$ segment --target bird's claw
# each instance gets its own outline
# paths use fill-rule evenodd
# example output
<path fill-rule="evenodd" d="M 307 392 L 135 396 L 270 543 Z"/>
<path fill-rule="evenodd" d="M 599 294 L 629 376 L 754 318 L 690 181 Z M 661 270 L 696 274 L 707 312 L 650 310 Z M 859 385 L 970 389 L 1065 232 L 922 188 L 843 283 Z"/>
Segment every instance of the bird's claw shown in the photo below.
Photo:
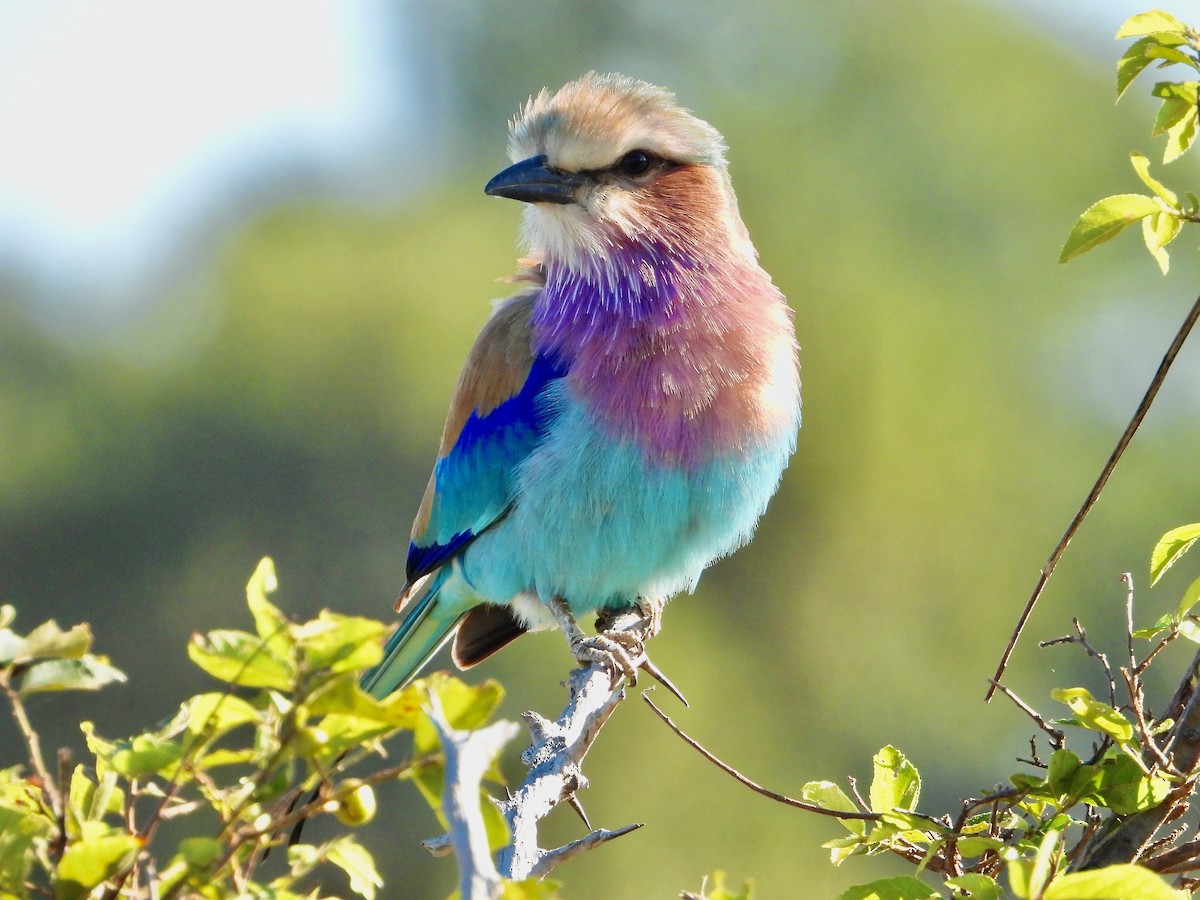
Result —
<path fill-rule="evenodd" d="M 630 643 L 624 638 L 633 636 L 615 632 L 607 632 L 588 637 L 580 635 L 571 641 L 571 651 L 575 658 L 582 663 L 596 663 L 608 669 L 612 677 L 612 686 L 614 690 L 622 680 L 626 681 L 632 686 L 637 684 L 637 671 L 644 652 L 641 648 L 641 642 L 637 640 L 637 650 L 631 653 Z"/>

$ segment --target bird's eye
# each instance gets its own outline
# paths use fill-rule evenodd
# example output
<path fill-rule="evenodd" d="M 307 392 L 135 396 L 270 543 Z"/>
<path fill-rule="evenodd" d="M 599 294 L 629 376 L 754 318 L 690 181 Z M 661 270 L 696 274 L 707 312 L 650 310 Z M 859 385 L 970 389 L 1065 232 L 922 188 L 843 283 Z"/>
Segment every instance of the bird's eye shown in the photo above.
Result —
<path fill-rule="evenodd" d="M 652 156 L 643 150 L 634 150 L 625 154 L 618 162 L 618 166 L 624 174 L 635 177 L 643 174 L 649 170 L 652 162 Z"/>

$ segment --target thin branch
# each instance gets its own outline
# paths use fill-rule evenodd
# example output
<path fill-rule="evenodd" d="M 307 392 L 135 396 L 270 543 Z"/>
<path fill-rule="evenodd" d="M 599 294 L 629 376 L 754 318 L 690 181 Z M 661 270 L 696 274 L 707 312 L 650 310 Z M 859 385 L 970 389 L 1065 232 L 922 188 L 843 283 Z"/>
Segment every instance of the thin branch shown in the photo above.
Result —
<path fill-rule="evenodd" d="M 1023 630 L 1036 604 L 1067 547 L 1102 492 L 1108 480 L 1149 410 L 1171 366 L 1200 315 L 1200 297 L 1197 297 L 1161 362 L 1148 388 L 1092 488 L 1051 554 L 1020 616 L 1004 651 L 985 697 L 985 702 L 990 702 L 1005 673 L 1008 663 Z"/>
<path fill-rule="evenodd" d="M 1002 684 L 994 681 L 993 685 L 1016 704 L 1024 713 L 1032 719 L 1039 728 L 1048 735 L 1051 746 L 1054 750 L 1062 749 L 1065 744 L 1065 733 L 1051 725 L 1033 708 L 1026 703 L 1014 692 Z M 1036 759 L 1036 749 L 1034 755 Z"/>
<path fill-rule="evenodd" d="M 30 764 L 41 783 L 41 787 L 47 799 L 56 820 L 62 819 L 64 813 L 64 805 L 59 787 L 47 768 L 42 754 L 39 738 L 29 719 L 19 691 L 12 686 L 7 676 L 0 675 L 0 684 L 9 700 L 13 716 L 27 748 Z"/>
<path fill-rule="evenodd" d="M 1127 649 L 1130 670 L 1136 672 L 1137 662 L 1135 653 L 1133 632 L 1134 632 L 1133 610 L 1134 602 L 1134 586 L 1131 572 L 1124 572 L 1121 577 L 1121 581 L 1126 587 L 1126 600 L 1125 604 Z"/>
<path fill-rule="evenodd" d="M 643 693 L 642 698 L 674 733 L 710 762 L 742 784 L 753 791 L 782 804 L 818 814 L 842 820 L 880 821 L 882 817 L 879 813 L 867 812 L 837 811 L 825 808 L 772 791 L 758 784 L 721 760 L 684 732 L 658 707 L 654 703 L 647 694 Z"/>

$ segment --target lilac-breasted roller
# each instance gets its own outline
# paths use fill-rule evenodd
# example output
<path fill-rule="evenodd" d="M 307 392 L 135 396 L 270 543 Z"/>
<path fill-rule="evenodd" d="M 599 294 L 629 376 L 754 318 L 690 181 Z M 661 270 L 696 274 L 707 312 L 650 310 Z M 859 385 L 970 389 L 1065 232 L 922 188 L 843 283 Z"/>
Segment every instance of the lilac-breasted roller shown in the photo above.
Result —
<path fill-rule="evenodd" d="M 573 618 L 658 601 L 694 587 L 706 566 L 746 543 L 774 492 L 795 444 L 800 415 L 797 351 L 790 309 L 762 267 L 738 211 L 719 132 L 678 105 L 667 90 L 623 76 L 591 73 L 551 94 L 545 90 L 528 102 L 510 127 L 510 166 L 487 183 L 486 194 L 525 201 L 523 291 L 498 303 L 470 352 L 450 405 L 436 463 L 412 530 L 399 626 L 387 645 L 384 661 L 364 679 L 366 688 L 381 697 L 408 682 L 451 635 L 456 665 L 472 666 L 527 630 L 556 623 L 579 634 Z"/>

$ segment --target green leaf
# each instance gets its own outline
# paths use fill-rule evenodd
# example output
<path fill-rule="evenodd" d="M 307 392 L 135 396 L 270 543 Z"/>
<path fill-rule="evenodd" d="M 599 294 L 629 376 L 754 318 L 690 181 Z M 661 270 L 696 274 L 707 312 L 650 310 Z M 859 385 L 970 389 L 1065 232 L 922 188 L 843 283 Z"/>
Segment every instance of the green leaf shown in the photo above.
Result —
<path fill-rule="evenodd" d="M 130 834 L 115 833 L 106 828 L 99 836 L 84 838 L 69 845 L 63 854 L 56 869 L 54 886 L 55 896 L 59 900 L 78 900 L 85 897 L 96 887 L 131 866 L 142 843 Z M 93 826 L 100 823 L 86 823 Z"/>
<path fill-rule="evenodd" d="M 1100 869 L 1067 874 L 1055 878 L 1042 895 L 1043 900 L 1131 900 L 1181 900 L 1189 895 L 1175 890 L 1164 880 L 1154 873 L 1137 865 L 1119 864 Z"/>
<path fill-rule="evenodd" d="M 453 728 L 459 730 L 475 730 L 486 723 L 503 697 L 503 689 L 497 681 L 490 680 L 476 686 L 469 685 L 459 679 L 444 673 L 435 673 L 424 680 L 425 689 L 433 691 L 438 697 L 447 723 Z M 418 755 L 435 751 L 439 745 L 436 730 L 426 716 L 421 716 L 414 730 L 414 753 Z"/>
<path fill-rule="evenodd" d="M 50 831 L 50 821 L 42 816 L 0 805 L 0 892 L 6 892 L 15 897 L 26 897 L 27 893 L 24 885 L 30 874 L 35 859 L 34 842 Z"/>
<path fill-rule="evenodd" d="M 328 861 L 342 869 L 348 876 L 351 888 L 354 892 L 368 900 L 374 900 L 377 889 L 383 886 L 383 882 L 377 871 L 372 854 L 350 837 L 344 837 L 335 841 L 328 847 L 325 857 Z"/>
<path fill-rule="evenodd" d="M 1177 626 L 1179 635 L 1196 643 L 1200 643 L 1200 624 L 1194 616 L 1188 616 L 1180 621 Z"/>
<path fill-rule="evenodd" d="M 292 686 L 294 674 L 289 663 L 275 657 L 261 638 L 242 631 L 232 630 L 214 630 L 203 636 L 194 634 L 188 646 L 188 654 L 194 663 L 211 675 L 223 681 L 248 687 L 265 687 L 289 691 Z"/>
<path fill-rule="evenodd" d="M 1133 738 L 1133 727 L 1123 715 L 1112 707 L 1095 699 L 1086 688 L 1071 688 L 1069 689 L 1056 689 L 1051 692 L 1052 698 L 1066 704 L 1082 727 L 1109 735 L 1120 743 L 1126 743 Z"/>
<path fill-rule="evenodd" d="M 0 628 L 6 628 L 16 619 L 16 610 L 11 604 L 2 604 L 0 607 Z"/>
<path fill-rule="evenodd" d="M 1150 639 L 1165 631 L 1177 623 L 1177 617 L 1171 614 L 1163 614 L 1153 625 L 1146 628 L 1134 630 L 1131 635 L 1136 638 Z"/>
<path fill-rule="evenodd" d="M 181 704 L 179 719 L 193 745 L 197 739 L 213 740 L 239 726 L 257 722 L 260 717 L 259 711 L 244 699 L 228 693 L 212 692 L 193 696 Z"/>
<path fill-rule="evenodd" d="M 208 837 L 194 837 L 181 840 L 178 846 L 178 853 L 191 869 L 205 869 L 220 857 L 224 849 L 224 845 L 218 840 Z"/>
<path fill-rule="evenodd" d="M 1158 32 L 1162 32 L 1182 35 L 1186 32 L 1187 26 L 1172 15 L 1162 10 L 1153 10 L 1132 16 L 1121 25 L 1116 34 L 1116 40 Z"/>
<path fill-rule="evenodd" d="M 69 788 L 69 808 L 79 821 L 102 819 L 106 815 L 122 812 L 124 801 L 124 793 L 116 787 L 117 773 L 108 771 L 95 782 L 91 780 L 84 766 L 78 765 L 73 772 Z"/>
<path fill-rule="evenodd" d="M 870 852 L 872 848 L 868 845 L 866 837 L 857 835 L 851 835 L 822 843 L 822 848 L 830 849 L 830 863 L 836 867 L 841 865 L 846 860 L 853 856 L 860 855 Z"/>
<path fill-rule="evenodd" d="M 1121 194 L 1104 198 L 1091 206 L 1082 214 L 1070 233 L 1060 255 L 1059 262 L 1064 263 L 1113 238 L 1128 226 L 1153 213 L 1160 212 L 1161 208 L 1153 198 L 1137 194 Z"/>
<path fill-rule="evenodd" d="M 1158 136 L 1166 133 L 1186 117 L 1190 110 L 1194 109 L 1196 104 L 1194 99 L 1188 99 L 1168 95 L 1163 101 L 1156 115 L 1155 121 L 1152 129 L 1151 136 Z"/>
<path fill-rule="evenodd" d="M 801 799 L 824 809 L 842 812 L 860 812 L 856 806 L 837 784 L 826 781 L 805 783 L 801 791 Z M 861 835 L 866 833 L 867 821 L 859 819 L 839 820 L 841 824 L 854 834 Z"/>
<path fill-rule="evenodd" d="M 1149 174 L 1149 159 L 1140 153 L 1135 151 L 1130 154 L 1131 163 L 1136 173 L 1146 186 L 1171 206 L 1175 206 L 1179 203 L 1177 195 Z"/>
<path fill-rule="evenodd" d="M 886 745 L 873 758 L 873 778 L 869 794 L 869 804 L 875 812 L 887 812 L 897 808 L 913 811 L 919 799 L 921 783 L 919 773 L 900 751 L 891 745 Z"/>
<path fill-rule="evenodd" d="M 382 659 L 382 639 L 389 627 L 380 622 L 360 617 L 346 616 L 322 610 L 317 619 L 293 629 L 293 635 L 304 654 L 306 664 L 312 669 L 326 669 L 334 673 L 360 670 L 374 665 Z"/>
<path fill-rule="evenodd" d="M 957 842 L 957 849 L 960 855 L 965 858 L 973 858 L 990 851 L 995 852 L 1000 850 L 1006 845 L 1002 840 L 982 835 L 977 836 L 967 836 L 959 838 Z"/>
<path fill-rule="evenodd" d="M 853 887 L 839 895 L 838 900 L 939 900 L 940 894 L 916 878 L 909 876 L 900 876 L 872 882 L 868 884 Z"/>
<path fill-rule="evenodd" d="M 721 870 L 715 870 L 711 876 L 705 878 L 701 893 L 707 900 L 754 900 L 754 882 L 748 880 L 740 891 L 735 891 L 726 886 L 726 873 Z"/>
<path fill-rule="evenodd" d="M 1162 536 L 1152 550 L 1150 568 L 1151 587 L 1157 583 L 1164 573 L 1187 552 L 1200 536 L 1200 523 L 1194 523 L 1172 529 Z"/>
<path fill-rule="evenodd" d="M 1116 95 L 1118 101 L 1128 87 L 1145 68 L 1152 62 L 1152 58 L 1146 54 L 1148 50 L 1158 44 L 1153 38 L 1147 37 L 1136 42 L 1128 48 L 1117 63 Z"/>
<path fill-rule="evenodd" d="M 1146 67 L 1157 60 L 1165 60 L 1171 62 L 1180 62 L 1196 67 L 1196 62 L 1176 48 L 1187 42 L 1186 36 L 1164 32 L 1155 32 L 1140 39 L 1130 46 L 1117 62 L 1117 100 L 1119 100 L 1129 86 Z"/>
<path fill-rule="evenodd" d="M 558 891 L 560 884 L 554 881 L 532 878 L 518 882 L 507 881 L 503 884 L 498 900 L 561 900 L 561 896 Z M 727 893 L 721 896 L 730 900 L 752 900 L 752 894 L 748 891 L 743 894 L 731 894 Z M 717 900 L 718 895 L 709 894 L 709 900 Z"/>
<path fill-rule="evenodd" d="M 1048 764 L 1047 773 L 1047 781 L 1054 792 L 1059 795 L 1068 793 L 1071 781 L 1081 768 L 1081 762 L 1078 756 L 1069 750 L 1061 749 L 1053 753 Z"/>
<path fill-rule="evenodd" d="M 254 620 L 256 633 L 267 645 L 274 656 L 281 659 L 289 659 L 291 652 L 291 638 L 288 632 L 289 622 L 279 609 L 268 600 L 267 596 L 277 590 L 278 584 L 273 560 L 265 556 L 259 563 L 246 586 L 247 603 Z"/>
<path fill-rule="evenodd" d="M 117 742 L 109 762 L 115 772 L 130 778 L 137 778 L 158 773 L 173 766 L 183 757 L 183 747 L 176 742 L 148 734 L 142 734 L 125 741 Z"/>
<path fill-rule="evenodd" d="M 1148 250 L 1159 266 L 1162 274 L 1166 275 L 1169 270 L 1169 256 L 1165 248 L 1180 232 L 1184 221 L 1176 215 L 1165 212 L 1161 212 L 1142 219 L 1143 238 Z"/>
<path fill-rule="evenodd" d="M 1196 139 L 1198 127 L 1198 112 L 1197 107 L 1193 105 L 1188 110 L 1185 116 L 1167 130 L 1168 139 L 1163 158 L 1164 163 L 1169 163 L 1178 158 L 1190 149 Z"/>
<path fill-rule="evenodd" d="M 970 873 L 949 879 L 944 884 L 953 889 L 955 898 L 970 898 L 970 900 L 1000 900 L 1001 896 L 999 884 L 995 880 L 985 875 L 974 873 Z"/>
<path fill-rule="evenodd" d="M 1051 871 L 1051 867 L 1062 837 L 1061 832 L 1056 830 L 1050 830 L 1045 833 L 1038 847 L 1028 878 L 1028 890 L 1031 897 L 1040 897 L 1044 886 L 1048 882 Z"/>
<path fill-rule="evenodd" d="M 43 660 L 32 664 L 22 675 L 19 692 L 22 696 L 42 692 L 71 690 L 94 691 L 114 683 L 124 683 L 127 679 L 123 672 L 110 665 L 104 657 L 90 655 L 80 659 L 61 658 Z"/>
<path fill-rule="evenodd" d="M 1127 815 L 1156 807 L 1165 800 L 1172 787 L 1171 783 L 1160 774 L 1146 775 L 1133 759 L 1123 754 L 1114 754 L 1105 759 L 1100 769 L 1100 777 L 1096 786 L 1097 798 L 1117 815 Z"/>
<path fill-rule="evenodd" d="M 80 659 L 86 654 L 92 642 L 92 636 L 87 625 L 76 625 L 67 631 L 63 632 L 54 620 L 49 620 L 36 628 L 25 637 L 24 644 L 13 662 L 22 662 L 35 659 Z"/>
<path fill-rule="evenodd" d="M 7 628 L 0 628 L 0 666 L 9 666 L 20 652 L 25 643 L 23 638 Z"/>
<path fill-rule="evenodd" d="M 1196 578 L 1185 591 L 1181 599 L 1178 609 L 1178 614 L 1180 617 L 1187 616 L 1195 605 L 1200 602 L 1200 578 Z"/>

